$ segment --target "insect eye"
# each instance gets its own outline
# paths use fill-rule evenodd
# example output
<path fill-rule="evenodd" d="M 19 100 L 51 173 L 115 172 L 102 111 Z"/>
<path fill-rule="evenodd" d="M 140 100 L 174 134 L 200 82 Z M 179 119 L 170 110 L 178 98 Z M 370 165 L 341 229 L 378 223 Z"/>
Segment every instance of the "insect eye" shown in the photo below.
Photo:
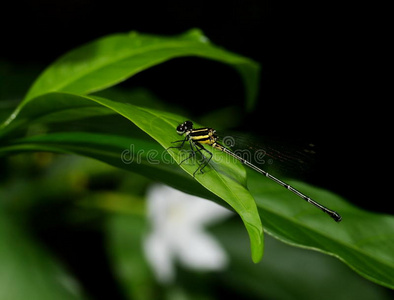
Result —
<path fill-rule="evenodd" d="M 190 121 L 185 121 L 184 123 L 180 124 L 177 128 L 177 130 L 176 128 L 178 134 L 183 134 L 187 131 L 192 129 L 193 127 L 193 123 Z"/>
<path fill-rule="evenodd" d="M 176 130 L 178 134 L 183 134 L 185 131 L 184 124 L 180 124 L 177 128 Z"/>

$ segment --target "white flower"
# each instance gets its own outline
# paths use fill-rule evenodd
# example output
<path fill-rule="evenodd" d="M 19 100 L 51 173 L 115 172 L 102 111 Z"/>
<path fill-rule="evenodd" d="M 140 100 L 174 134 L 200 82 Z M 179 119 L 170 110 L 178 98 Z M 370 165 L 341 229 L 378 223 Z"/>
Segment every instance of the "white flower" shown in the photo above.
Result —
<path fill-rule="evenodd" d="M 159 282 L 164 283 L 169 283 L 173 281 L 175 277 L 175 272 L 174 261 L 177 260 L 185 266 L 195 270 L 204 271 L 213 271 L 223 269 L 227 264 L 228 259 L 226 254 L 214 237 L 204 230 L 204 226 L 212 224 L 222 220 L 232 214 L 230 211 L 210 201 L 184 193 L 164 185 L 154 185 L 149 189 L 147 197 L 148 201 L 148 216 L 151 222 L 152 232 L 146 237 L 144 245 L 146 257 L 151 265 Z"/>

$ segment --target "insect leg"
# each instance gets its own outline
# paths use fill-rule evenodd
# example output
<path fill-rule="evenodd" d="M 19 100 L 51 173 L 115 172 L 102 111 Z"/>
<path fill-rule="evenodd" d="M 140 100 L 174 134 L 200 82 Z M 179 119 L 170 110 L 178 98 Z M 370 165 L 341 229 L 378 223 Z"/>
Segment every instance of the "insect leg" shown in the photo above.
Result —
<path fill-rule="evenodd" d="M 180 164 L 181 164 L 186 161 L 190 159 L 195 156 L 195 149 L 193 147 L 193 142 L 190 140 L 189 142 L 191 150 L 191 151 L 190 155 L 181 161 Z"/>
<path fill-rule="evenodd" d="M 200 143 L 196 142 L 195 141 L 195 146 L 194 144 L 195 149 L 199 152 L 202 157 L 204 161 L 194 173 L 193 176 L 194 176 L 197 171 L 200 170 L 201 173 L 203 173 L 203 169 L 208 165 L 211 160 L 213 155 L 212 152 L 209 151 L 203 147 Z M 202 151 L 204 151 L 209 154 L 209 158 L 206 158 L 208 157 L 204 155 Z"/>
<path fill-rule="evenodd" d="M 181 141 L 181 144 L 177 146 L 171 146 L 165 149 L 167 150 L 172 148 L 176 148 L 179 149 L 183 148 L 183 147 L 185 143 L 188 139 L 188 137 L 185 137 L 185 139 L 172 142 L 173 143 L 180 143 Z"/>

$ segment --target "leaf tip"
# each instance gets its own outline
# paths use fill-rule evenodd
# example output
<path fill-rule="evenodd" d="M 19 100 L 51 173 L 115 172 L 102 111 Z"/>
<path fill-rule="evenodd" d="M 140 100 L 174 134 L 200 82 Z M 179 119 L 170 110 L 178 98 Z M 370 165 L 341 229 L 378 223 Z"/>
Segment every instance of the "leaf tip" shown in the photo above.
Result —
<path fill-rule="evenodd" d="M 250 238 L 251 252 L 252 260 L 255 264 L 256 263 L 260 262 L 263 256 L 264 248 L 264 239 L 262 226 L 261 228 L 257 228 L 257 227 L 250 224 L 249 223 L 246 227 L 247 230 Z"/>

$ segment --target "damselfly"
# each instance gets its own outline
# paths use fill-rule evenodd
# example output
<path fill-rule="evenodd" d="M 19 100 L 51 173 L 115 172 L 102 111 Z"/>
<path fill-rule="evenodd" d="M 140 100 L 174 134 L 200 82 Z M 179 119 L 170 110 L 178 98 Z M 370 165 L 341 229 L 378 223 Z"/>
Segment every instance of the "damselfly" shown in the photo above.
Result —
<path fill-rule="evenodd" d="M 304 194 L 293 187 L 258 167 L 242 157 L 236 154 L 218 142 L 218 137 L 216 134 L 216 130 L 212 128 L 204 128 L 194 129 L 192 121 L 186 121 L 179 125 L 176 130 L 179 135 L 186 135 L 183 140 L 173 142 L 182 144 L 169 148 L 183 148 L 186 141 L 188 141 L 192 150 L 190 155 L 180 162 L 182 163 L 194 156 L 197 151 L 205 161 L 201 164 L 200 164 L 193 174 L 193 177 L 199 171 L 203 174 L 203 169 L 208 165 L 212 158 L 213 154 L 202 145 L 206 144 L 231 156 L 252 169 L 272 180 L 278 184 L 292 192 L 309 203 L 315 206 L 327 214 L 337 222 L 340 222 L 342 218 L 338 213 L 322 205 Z"/>

